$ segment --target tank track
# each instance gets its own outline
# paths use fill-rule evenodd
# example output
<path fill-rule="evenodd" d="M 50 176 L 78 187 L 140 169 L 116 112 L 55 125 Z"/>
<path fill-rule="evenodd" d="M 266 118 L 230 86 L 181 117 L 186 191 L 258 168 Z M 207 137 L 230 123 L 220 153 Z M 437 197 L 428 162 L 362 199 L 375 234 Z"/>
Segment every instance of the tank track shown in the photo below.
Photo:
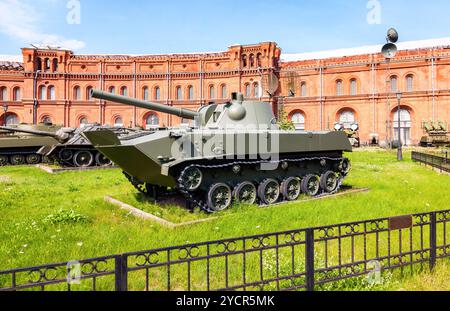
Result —
<path fill-rule="evenodd" d="M 0 152 L 0 156 L 6 156 L 10 161 L 10 157 L 15 155 L 19 155 L 25 157 L 24 162 L 24 163 L 18 165 L 31 165 L 43 163 L 47 163 L 48 162 L 48 158 L 40 155 L 36 152 L 34 151 L 12 151 L 8 152 L 4 151 L 6 152 Z M 35 163 L 27 163 L 26 158 L 27 157 L 31 155 L 34 155 L 39 157 L 39 161 Z M 8 160 L 8 162 L 4 164 L 0 163 L 0 166 L 13 166 L 17 164 L 11 164 Z"/>
<path fill-rule="evenodd" d="M 142 182 L 134 178 L 127 173 L 126 172 L 122 172 L 127 179 L 133 186 L 134 188 L 144 195 L 153 197 L 157 200 L 158 195 L 162 195 L 162 196 L 175 194 L 177 192 L 174 190 L 167 190 L 163 191 L 163 188 L 159 187 L 158 188 L 158 192 L 155 197 L 155 193 L 153 191 L 149 191 L 149 188 L 145 182 Z"/>
<path fill-rule="evenodd" d="M 251 161 L 236 161 L 224 164 L 212 165 L 191 164 L 183 168 L 177 179 L 177 189 L 185 198 L 188 204 L 192 207 L 198 207 L 202 210 L 209 213 L 213 213 L 217 211 L 209 209 L 204 200 L 192 193 L 186 190 L 183 184 L 184 176 L 187 170 L 193 167 L 196 167 L 202 169 L 221 169 L 233 167 L 235 165 L 257 165 L 265 163 L 278 164 L 285 162 L 293 162 L 297 163 L 309 161 L 336 161 L 341 162 L 346 158 L 342 157 L 335 158 L 329 157 L 307 157 L 303 158 L 286 158 L 268 162 L 263 160 Z M 346 174 L 340 173 L 336 189 L 331 192 L 325 192 L 321 189 L 320 193 L 313 197 L 316 198 L 327 196 L 337 193 L 340 189 L 342 183 L 348 172 Z M 284 203 L 286 201 L 282 200 L 278 202 L 270 205 L 275 205 Z M 259 204 L 259 206 L 267 206 L 267 204 Z"/>

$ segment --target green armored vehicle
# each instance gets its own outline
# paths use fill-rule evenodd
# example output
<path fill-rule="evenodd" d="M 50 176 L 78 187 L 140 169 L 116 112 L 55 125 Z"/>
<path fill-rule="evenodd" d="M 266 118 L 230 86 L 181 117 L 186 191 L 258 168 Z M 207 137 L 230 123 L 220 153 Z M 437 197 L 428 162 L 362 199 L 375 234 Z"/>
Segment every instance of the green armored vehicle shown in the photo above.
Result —
<path fill-rule="evenodd" d="M 17 129 L 6 127 L 0 127 L 0 130 L 12 131 L 19 132 L 41 138 L 45 144 L 41 144 L 36 152 L 38 156 L 45 157 L 64 166 L 71 167 L 109 166 L 113 163 L 102 154 L 97 151 L 88 140 L 81 134 L 86 131 L 94 131 L 104 129 L 109 129 L 120 136 L 138 131 L 137 129 L 129 129 L 121 127 L 109 127 L 98 124 L 85 124 L 78 128 L 61 128 L 55 132 L 48 131 L 37 129 L 25 129 L 23 128 Z M 48 142 L 44 141 L 45 138 Z"/>
<path fill-rule="evenodd" d="M 155 197 L 166 194 L 171 190 L 182 194 L 191 207 L 199 207 L 209 212 L 221 211 L 236 203 L 268 205 L 283 201 L 297 200 L 301 193 L 313 196 L 335 192 L 350 169 L 349 160 L 343 156 L 343 151 L 353 151 L 348 139 L 344 132 L 289 132 L 279 130 L 270 102 L 245 101 L 242 94 L 233 93 L 231 102 L 223 104 L 211 104 L 201 107 L 197 112 L 139 100 L 100 91 L 92 90 L 91 97 L 176 115 L 182 118 L 193 120 L 192 125 L 121 137 L 108 130 L 84 132 L 84 134 L 98 150 L 120 167 L 133 185 L 142 192 Z"/>
<path fill-rule="evenodd" d="M 423 127 L 428 135 L 422 137 L 420 143 L 421 147 L 435 147 L 450 146 L 450 135 L 443 121 L 435 122 L 431 122 L 423 121 Z"/>
<path fill-rule="evenodd" d="M 29 133 L 24 133 L 21 131 L 45 131 L 54 134 L 62 127 L 57 125 L 47 124 L 30 125 L 28 124 L 21 124 L 8 128 L 0 129 L 0 166 L 10 165 L 33 164 L 41 163 L 44 158 L 43 156 L 38 154 L 40 148 L 45 145 L 52 145 L 58 143 L 56 139 L 50 136 L 46 137 Z"/>

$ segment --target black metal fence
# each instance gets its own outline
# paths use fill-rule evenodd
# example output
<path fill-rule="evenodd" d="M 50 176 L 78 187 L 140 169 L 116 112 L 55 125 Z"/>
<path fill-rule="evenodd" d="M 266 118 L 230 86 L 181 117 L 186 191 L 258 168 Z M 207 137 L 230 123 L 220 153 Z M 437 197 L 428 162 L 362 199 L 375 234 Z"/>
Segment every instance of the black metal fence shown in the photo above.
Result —
<path fill-rule="evenodd" d="M 450 232 L 447 227 L 450 220 L 450 210 L 389 218 L 385 218 L 320 227 L 228 239 L 89 259 L 76 262 L 68 262 L 4 271 L 0 271 L 0 290 L 6 291 L 25 290 L 88 290 L 115 291 L 186 290 L 190 291 L 205 290 L 316 290 L 322 285 L 371 274 L 378 268 L 382 271 L 392 270 L 415 271 L 414 267 L 432 269 L 436 263 L 436 259 L 450 256 Z"/>
<path fill-rule="evenodd" d="M 443 157 L 435 155 L 423 153 L 413 151 L 412 154 L 412 160 L 435 168 L 441 171 L 442 172 L 450 172 L 450 160 L 448 156 L 448 153 L 445 154 L 445 157 Z"/>

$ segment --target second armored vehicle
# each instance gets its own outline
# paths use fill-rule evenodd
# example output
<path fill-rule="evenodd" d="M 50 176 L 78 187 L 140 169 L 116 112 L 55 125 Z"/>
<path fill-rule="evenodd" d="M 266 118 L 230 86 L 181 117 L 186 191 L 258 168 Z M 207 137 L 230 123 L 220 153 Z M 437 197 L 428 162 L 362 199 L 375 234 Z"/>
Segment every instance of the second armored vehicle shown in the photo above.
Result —
<path fill-rule="evenodd" d="M 450 146 L 450 133 L 448 132 L 444 122 L 440 121 L 436 123 L 434 122 L 430 122 L 424 121 L 423 126 L 427 134 L 427 135 L 422 137 L 420 143 L 421 147 L 435 147 Z"/>
<path fill-rule="evenodd" d="M 38 154 L 40 148 L 45 145 L 53 145 L 59 143 L 56 139 L 50 135 L 45 137 L 40 135 L 35 135 L 30 132 L 37 131 L 45 131 L 53 135 L 62 127 L 60 126 L 45 124 L 32 125 L 26 124 L 18 125 L 3 129 L 0 133 L 0 166 L 10 165 L 33 164 L 39 164 L 44 158 L 42 155 Z"/>
<path fill-rule="evenodd" d="M 350 127 L 346 127 L 342 124 L 340 123 L 336 123 L 334 127 L 335 130 L 344 132 L 347 136 L 350 142 L 353 147 L 360 147 L 360 139 L 358 131 L 359 131 L 359 125 L 356 123 L 352 124 Z"/>
<path fill-rule="evenodd" d="M 101 91 L 92 90 L 91 97 L 172 114 L 182 118 L 194 120 L 192 125 L 158 131 L 139 136 L 121 137 L 109 130 L 87 131 L 83 133 L 98 150 L 120 167 L 133 185 L 140 191 L 153 196 L 163 195 L 172 189 L 183 195 L 191 206 L 197 206 L 209 212 L 221 211 L 236 203 L 270 205 L 284 200 L 289 201 L 297 200 L 301 193 L 312 196 L 324 193 L 333 193 L 338 189 L 343 179 L 350 172 L 350 162 L 342 153 L 353 150 L 347 137 L 343 132 L 289 132 L 279 130 L 270 102 L 245 101 L 242 94 L 233 94 L 232 101 L 224 104 L 210 104 L 195 111 L 142 101 Z"/>

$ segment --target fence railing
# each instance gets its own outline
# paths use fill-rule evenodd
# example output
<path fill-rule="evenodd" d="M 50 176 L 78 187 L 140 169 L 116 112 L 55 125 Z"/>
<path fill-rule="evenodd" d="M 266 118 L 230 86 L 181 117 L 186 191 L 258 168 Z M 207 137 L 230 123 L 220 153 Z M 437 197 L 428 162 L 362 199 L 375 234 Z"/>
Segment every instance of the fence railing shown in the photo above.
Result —
<path fill-rule="evenodd" d="M 431 269 L 436 265 L 436 259 L 450 256 L 450 232 L 447 227 L 450 220 L 450 210 L 388 218 L 384 218 L 326 226 L 235 238 L 94 258 L 78 261 L 59 263 L 4 271 L 0 271 L 0 290 L 6 291 L 27 290 L 86 290 L 117 291 L 186 290 L 190 291 L 205 290 L 309 290 L 320 289 L 321 285 L 371 274 L 377 271 L 397 270 L 414 272 L 416 267 Z"/>
<path fill-rule="evenodd" d="M 450 157 L 449 159 L 448 154 L 447 152 L 445 157 L 429 154 L 412 151 L 412 160 L 435 168 L 441 171 L 442 172 L 450 172 Z"/>

